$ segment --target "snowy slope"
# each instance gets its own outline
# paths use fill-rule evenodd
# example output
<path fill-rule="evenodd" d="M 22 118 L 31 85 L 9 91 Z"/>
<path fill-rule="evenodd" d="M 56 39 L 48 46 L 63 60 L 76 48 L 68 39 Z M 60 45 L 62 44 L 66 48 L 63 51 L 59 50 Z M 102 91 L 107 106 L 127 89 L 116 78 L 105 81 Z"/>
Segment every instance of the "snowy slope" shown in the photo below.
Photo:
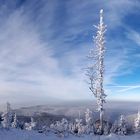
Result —
<path fill-rule="evenodd" d="M 119 136 L 112 134 L 108 136 L 101 136 L 99 139 L 99 136 L 90 136 L 90 135 L 79 137 L 73 136 L 65 137 L 67 138 L 58 137 L 51 133 L 44 135 L 46 134 L 40 134 L 34 131 L 30 131 L 18 130 L 10 130 L 8 131 L 4 130 L 0 130 L 0 140 L 59 140 L 63 139 L 70 140 L 100 140 L 98 139 L 103 140 L 140 140 L 140 135 L 123 136 Z"/>

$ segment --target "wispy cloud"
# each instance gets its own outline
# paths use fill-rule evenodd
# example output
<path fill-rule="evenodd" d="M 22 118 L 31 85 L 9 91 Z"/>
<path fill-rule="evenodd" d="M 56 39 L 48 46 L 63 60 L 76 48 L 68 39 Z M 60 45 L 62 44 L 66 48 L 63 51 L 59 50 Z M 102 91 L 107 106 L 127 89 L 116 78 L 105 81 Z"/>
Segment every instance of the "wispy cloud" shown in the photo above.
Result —
<path fill-rule="evenodd" d="M 140 33 L 138 33 L 138 32 L 131 29 L 130 28 L 128 33 L 127 31 L 127 37 L 131 40 L 135 42 L 139 47 L 140 45 Z"/>
<path fill-rule="evenodd" d="M 98 24 L 98 13 L 101 7 L 105 9 L 105 22 L 108 26 L 107 40 L 106 49 L 107 47 L 105 65 L 106 63 L 105 82 L 105 86 L 111 85 L 119 85 L 116 81 L 116 77 L 128 74 L 132 69 L 128 70 L 129 66 L 128 59 L 129 50 L 125 47 L 127 44 L 124 38 L 113 38 L 110 31 L 114 32 L 114 30 L 124 26 L 123 20 L 125 16 L 132 12 L 135 12 L 135 7 L 137 7 L 137 1 L 126 0 L 118 2 L 114 1 L 109 2 L 103 1 L 94 1 L 88 0 L 86 1 L 76 0 L 65 1 L 61 2 L 57 0 L 51 1 L 39 1 L 41 2 L 36 1 L 26 1 L 22 3 L 14 4 L 3 4 L 2 9 L 0 14 L 1 18 L 0 23 L 0 93 L 0 101 L 4 102 L 8 100 L 15 102 L 22 99 L 30 101 L 30 97 L 36 97 L 33 99 L 40 99 L 40 103 L 44 98 L 48 99 L 48 98 L 73 99 L 83 99 L 91 97 L 86 84 L 82 69 L 87 64 L 85 59 L 89 49 L 93 47 L 92 36 L 94 31 L 93 24 Z M 138 35 L 132 39 L 138 42 L 139 38 Z M 124 3 L 127 7 L 124 11 Z"/>
<path fill-rule="evenodd" d="M 133 90 L 134 89 L 139 89 L 140 87 L 140 85 L 132 85 L 122 86 L 124 85 L 119 86 L 115 85 L 117 86 L 113 86 L 111 87 L 117 88 L 117 92 L 119 93 L 120 92 L 121 93 Z"/>
<path fill-rule="evenodd" d="M 1 31 L 0 42 L 1 46 L 0 59 L 0 76 L 1 78 L 0 83 L 1 99 L 0 97 L 1 102 L 5 102 L 8 100 L 13 102 L 17 102 L 17 100 L 30 101 L 31 97 L 35 99 L 38 98 L 46 98 L 47 101 L 50 96 L 54 98 L 72 99 L 79 98 L 80 90 L 86 91 L 84 83 L 80 82 L 83 80 L 78 79 L 75 73 L 76 68 L 72 67 L 79 62 L 80 58 L 78 60 L 78 55 L 71 52 L 72 53 L 67 55 L 69 56 L 65 56 L 66 62 L 63 61 L 61 68 L 61 63 L 58 59 L 54 57 L 54 50 L 49 46 L 47 42 L 42 41 L 39 33 L 36 28 L 28 18 L 26 15 L 22 15 L 22 11 L 16 11 L 11 14 L 8 18 L 3 26 L 0 30 Z M 74 70 L 73 74 L 69 76 L 65 72 L 64 68 L 70 68 L 63 63 L 67 62 L 70 64 L 72 59 L 72 63 L 70 66 L 72 71 Z M 63 58 L 64 59 L 64 55 Z"/>

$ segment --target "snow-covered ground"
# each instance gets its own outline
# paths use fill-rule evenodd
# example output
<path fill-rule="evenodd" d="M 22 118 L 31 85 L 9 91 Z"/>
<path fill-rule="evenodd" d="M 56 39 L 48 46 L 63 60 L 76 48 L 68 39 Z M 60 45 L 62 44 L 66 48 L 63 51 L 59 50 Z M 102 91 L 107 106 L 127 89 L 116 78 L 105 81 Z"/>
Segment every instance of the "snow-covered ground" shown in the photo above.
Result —
<path fill-rule="evenodd" d="M 46 134 L 41 134 L 34 131 L 30 131 L 20 130 L 12 129 L 14 130 L 8 130 L 10 131 L 4 130 L 0 130 L 0 140 L 63 140 L 61 139 L 66 140 L 140 140 L 140 135 L 134 135 L 124 136 L 120 136 L 113 134 L 108 135 L 110 136 L 99 136 L 101 137 L 97 136 L 89 135 L 79 137 L 70 135 L 71 136 L 69 136 L 65 138 L 56 136 L 56 135 L 50 133 Z"/>

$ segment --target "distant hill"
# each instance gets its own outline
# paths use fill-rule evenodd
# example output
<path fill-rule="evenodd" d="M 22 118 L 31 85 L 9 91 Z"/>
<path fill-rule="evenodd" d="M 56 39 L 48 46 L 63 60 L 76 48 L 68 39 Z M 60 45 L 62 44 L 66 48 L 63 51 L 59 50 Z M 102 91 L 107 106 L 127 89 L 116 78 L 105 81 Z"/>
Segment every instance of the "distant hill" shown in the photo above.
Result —
<path fill-rule="evenodd" d="M 17 114 L 18 115 L 23 116 L 21 115 L 27 116 L 31 116 L 38 115 L 42 113 L 46 113 L 54 115 L 70 117 L 79 117 L 80 114 L 80 117 L 83 117 L 84 113 L 87 108 L 91 109 L 93 112 L 93 116 L 95 119 L 98 115 L 97 111 L 96 110 L 96 104 L 95 102 L 81 101 L 82 102 L 78 101 L 76 102 L 64 102 L 57 104 L 40 105 L 27 107 L 24 107 L 14 110 Z M 112 120 L 117 119 L 120 115 L 121 114 L 128 116 L 132 114 L 136 114 L 139 106 L 140 106 L 140 103 L 138 102 L 131 102 L 109 101 L 111 102 L 107 102 L 105 106 L 105 115 L 108 120 Z"/>

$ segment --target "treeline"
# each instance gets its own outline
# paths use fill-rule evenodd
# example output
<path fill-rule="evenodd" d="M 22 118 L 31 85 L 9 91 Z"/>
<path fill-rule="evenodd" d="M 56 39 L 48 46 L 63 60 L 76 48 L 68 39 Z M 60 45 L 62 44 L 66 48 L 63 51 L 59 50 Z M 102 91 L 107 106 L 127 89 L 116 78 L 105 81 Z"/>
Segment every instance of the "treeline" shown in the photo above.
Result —
<path fill-rule="evenodd" d="M 8 130 L 13 129 L 21 129 L 30 131 L 33 130 L 37 131 L 39 133 L 52 133 L 58 136 L 62 136 L 64 137 L 70 135 L 80 136 L 92 134 L 95 135 L 108 135 L 111 133 L 113 133 L 119 135 L 127 135 L 136 133 L 140 133 L 140 112 L 138 111 L 137 115 L 134 120 L 134 123 L 130 125 L 124 115 L 122 115 L 114 122 L 113 123 L 106 120 L 103 121 L 103 128 L 101 132 L 100 129 L 100 121 L 94 119 L 92 111 L 91 112 L 88 108 L 85 112 L 84 118 L 82 119 L 79 117 L 72 121 L 73 120 L 67 120 L 66 118 L 62 118 L 62 120 L 56 121 L 52 121 L 54 122 L 49 124 L 51 125 L 46 125 L 46 123 L 38 124 L 40 123 L 33 118 L 35 117 L 31 117 L 30 120 L 30 122 L 25 122 L 18 120 L 18 118 L 15 112 L 13 112 L 11 108 L 9 103 L 7 103 L 7 107 L 6 111 L 2 112 L 2 113 L 0 116 L 0 129 L 4 129 Z"/>

